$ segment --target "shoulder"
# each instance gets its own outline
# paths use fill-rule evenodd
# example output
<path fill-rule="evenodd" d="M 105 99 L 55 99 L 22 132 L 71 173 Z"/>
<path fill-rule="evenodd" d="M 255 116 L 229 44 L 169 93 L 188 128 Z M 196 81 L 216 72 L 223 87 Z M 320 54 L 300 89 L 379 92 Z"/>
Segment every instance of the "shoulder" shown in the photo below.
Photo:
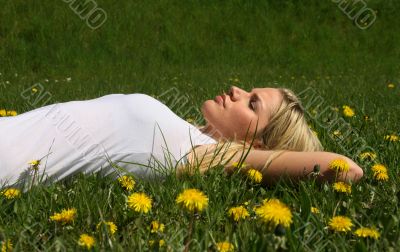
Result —
<path fill-rule="evenodd" d="M 123 94 L 123 96 L 122 97 L 127 100 L 133 102 L 138 102 L 154 106 L 159 106 L 164 107 L 169 109 L 163 102 L 154 97 L 154 96 L 142 93 L 133 93 L 131 94 Z"/>
<path fill-rule="evenodd" d="M 95 98 L 94 98 L 90 100 L 105 99 L 135 99 L 152 100 L 156 100 L 157 102 L 157 99 L 149 95 L 142 93 L 129 93 L 125 94 L 121 93 L 116 93 L 112 94 L 108 94 Z"/>

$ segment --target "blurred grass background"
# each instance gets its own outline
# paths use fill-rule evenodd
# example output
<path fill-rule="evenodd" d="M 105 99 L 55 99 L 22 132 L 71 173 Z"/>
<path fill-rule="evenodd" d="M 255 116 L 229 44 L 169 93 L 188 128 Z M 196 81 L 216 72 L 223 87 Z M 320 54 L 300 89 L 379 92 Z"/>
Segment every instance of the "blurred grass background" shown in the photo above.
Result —
<path fill-rule="evenodd" d="M 25 77 L 24 81 L 13 85 L 25 85 L 50 79 L 60 79 L 71 75 L 73 83 L 66 85 L 47 84 L 57 100 L 66 100 L 72 97 L 77 98 L 93 97 L 109 92 L 156 92 L 161 87 L 172 86 L 171 77 L 179 76 L 195 86 L 212 89 L 217 85 L 222 85 L 231 75 L 238 75 L 245 86 L 259 86 L 270 85 L 281 76 L 298 78 L 303 75 L 310 79 L 328 76 L 332 77 L 340 75 L 355 79 L 334 80 L 332 86 L 335 90 L 326 89 L 321 85 L 322 91 L 330 94 L 342 91 L 343 98 L 350 98 L 356 93 L 365 91 L 364 86 L 377 87 L 387 81 L 398 81 L 399 66 L 397 62 L 400 55 L 397 10 L 400 4 L 396 1 L 368 1 L 368 7 L 377 10 L 377 21 L 367 30 L 359 30 L 332 1 L 309 1 L 302 3 L 291 1 L 185 1 L 148 1 L 144 2 L 132 1 L 121 2 L 100 0 L 96 3 L 107 12 L 107 21 L 98 29 L 92 30 L 62 1 L 50 1 L 30 2 L 17 0 L 3 2 L 0 20 L 0 65 L 5 79 L 11 79 L 16 72 Z M 287 79 L 282 84 L 295 88 L 296 80 Z M 79 96 L 72 91 L 83 87 L 86 91 Z M 177 83 L 179 87 L 186 88 L 188 83 Z M 2 97 L 1 103 L 10 102 Z"/>
<path fill-rule="evenodd" d="M 383 136 L 390 133 L 399 133 L 400 45 L 400 22 L 397 16 L 400 2 L 393 0 L 377 0 L 365 1 L 368 7 L 377 11 L 377 20 L 368 30 L 361 30 L 331 1 L 256 0 L 205 1 L 121 1 L 101 0 L 95 1 L 107 14 L 107 21 L 98 29 L 92 30 L 63 1 L 40 1 L 4 0 L 0 9 L 0 108 L 14 109 L 21 113 L 33 109 L 21 96 L 21 92 L 39 82 L 51 95 L 50 103 L 93 98 L 110 93 L 132 93 L 137 92 L 158 95 L 172 86 L 189 96 L 191 105 L 199 107 L 205 99 L 210 99 L 233 84 L 249 90 L 253 87 L 288 87 L 299 93 L 307 87 L 313 87 L 324 99 L 327 105 L 340 108 L 345 104 L 352 106 L 356 112 L 356 118 L 351 123 L 392 169 L 398 168 L 398 146 L 389 145 L 383 141 Z M 398 227 L 387 232 L 382 247 L 399 245 Z M 396 197 L 398 180 L 383 190 L 387 197 Z M 319 132 L 321 139 L 328 150 L 338 150 L 324 132 Z M 362 198 L 368 198 L 369 193 L 357 192 L 361 194 L 353 210 L 362 206 Z M 386 213 L 376 212 L 371 219 L 376 222 Z M 345 249 L 347 241 L 340 237 L 333 237 Z M 297 196 L 290 195 L 290 190 L 286 198 L 295 204 Z M 368 115 L 373 121 L 366 124 L 363 120 L 363 115 Z M 316 195 L 313 200 L 324 202 L 324 195 Z M 309 189 L 302 188 L 299 193 L 305 198 Z M 391 211 L 393 206 L 386 202 L 384 209 Z M 220 185 L 211 183 L 206 185 L 216 189 Z M 386 88 L 389 83 L 396 84 L 394 89 Z M 287 187 L 283 186 L 276 190 L 286 191 Z M 398 171 L 394 169 L 392 175 L 398 175 Z M 378 201 L 385 203 L 383 195 Z M 366 182 L 363 188 L 370 187 Z"/>

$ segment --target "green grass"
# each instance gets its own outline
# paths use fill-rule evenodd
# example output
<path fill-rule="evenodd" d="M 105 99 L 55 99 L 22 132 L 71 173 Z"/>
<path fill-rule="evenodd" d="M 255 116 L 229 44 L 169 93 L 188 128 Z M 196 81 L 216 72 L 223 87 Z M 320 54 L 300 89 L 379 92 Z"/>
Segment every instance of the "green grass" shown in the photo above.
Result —
<path fill-rule="evenodd" d="M 193 187 L 203 190 L 210 199 L 209 207 L 195 223 L 193 251 L 204 251 L 218 241 L 229 240 L 242 251 L 253 251 L 281 249 L 313 251 L 324 250 L 395 250 L 400 246 L 399 211 L 399 142 L 389 143 L 382 138 L 389 133 L 399 134 L 399 88 L 400 22 L 396 15 L 400 5 L 398 1 L 368 0 L 368 7 L 378 11 L 376 22 L 367 30 L 359 30 L 333 1 L 255 1 L 96 1 L 106 11 L 108 18 L 104 25 L 93 31 L 62 1 L 42 1 L 30 2 L 17 0 L 3 2 L 0 11 L 0 109 L 15 110 L 22 113 L 44 104 L 29 104 L 20 94 L 39 82 L 51 96 L 49 103 L 93 98 L 110 93 L 128 93 L 139 92 L 157 96 L 173 86 L 190 98 L 190 106 L 199 107 L 203 101 L 234 84 L 249 90 L 253 87 L 289 87 L 298 93 L 310 86 L 324 99 L 324 107 L 340 107 L 345 104 L 355 109 L 356 116 L 344 120 L 377 152 L 379 161 L 388 167 L 390 179 L 385 183 L 373 182 L 369 165 L 361 164 L 365 171 L 363 180 L 352 188 L 353 192 L 349 197 L 335 193 L 329 185 L 315 185 L 312 180 L 293 185 L 282 183 L 270 188 L 253 187 L 238 175 L 227 177 L 217 168 L 205 176 L 189 177 L 179 180 L 169 175 L 162 184 L 149 181 L 139 181 L 134 191 L 144 191 L 154 199 L 153 209 L 150 214 L 139 216 L 125 207 L 125 193 L 113 179 L 79 175 L 47 187 L 38 186 L 15 200 L 0 199 L 0 240 L 11 239 L 16 250 L 76 250 L 79 234 L 86 232 L 96 236 L 98 250 L 148 250 L 148 240 L 155 237 L 146 229 L 154 218 L 167 225 L 163 237 L 172 250 L 182 249 L 190 217 L 173 203 L 177 195 L 185 188 Z M 250 200 L 249 211 L 267 197 L 278 197 L 291 208 L 294 222 L 283 237 L 275 235 L 254 219 L 233 225 L 226 213 L 230 207 Z M 335 234 L 326 229 L 328 220 L 334 213 L 346 215 L 352 219 L 356 226 L 376 226 L 382 235 L 378 241 L 360 239 L 351 234 Z M 327 151 L 344 152 L 326 129 L 324 119 L 313 120 L 310 113 L 310 120 Z M 59 226 L 49 221 L 49 216 L 66 207 L 76 207 L 79 215 L 73 225 Z M 94 229 L 102 218 L 116 222 L 118 230 L 113 239 Z M 310 214 L 310 206 L 319 207 L 321 215 Z M 346 146 L 350 146 L 355 137 L 350 137 Z M 367 114 L 372 120 L 367 122 L 362 118 Z M 394 89 L 388 89 L 388 83 L 396 84 Z M 182 112 L 172 108 L 177 114 Z"/>

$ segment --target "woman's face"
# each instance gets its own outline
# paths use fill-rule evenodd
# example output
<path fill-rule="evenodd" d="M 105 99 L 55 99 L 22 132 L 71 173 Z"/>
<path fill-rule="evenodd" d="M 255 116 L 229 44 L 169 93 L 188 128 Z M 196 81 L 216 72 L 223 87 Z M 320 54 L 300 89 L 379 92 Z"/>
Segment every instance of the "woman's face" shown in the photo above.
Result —
<path fill-rule="evenodd" d="M 237 87 L 233 86 L 229 89 L 229 93 L 216 96 L 214 100 L 208 100 L 203 103 L 201 110 L 206 122 L 206 132 L 211 132 L 213 137 L 218 139 L 223 138 L 236 141 L 245 139 L 247 131 L 247 141 L 251 140 L 257 127 L 256 139 L 262 131 L 267 125 L 272 114 L 279 106 L 282 100 L 282 96 L 279 90 L 275 88 L 255 88 L 248 92 Z"/>

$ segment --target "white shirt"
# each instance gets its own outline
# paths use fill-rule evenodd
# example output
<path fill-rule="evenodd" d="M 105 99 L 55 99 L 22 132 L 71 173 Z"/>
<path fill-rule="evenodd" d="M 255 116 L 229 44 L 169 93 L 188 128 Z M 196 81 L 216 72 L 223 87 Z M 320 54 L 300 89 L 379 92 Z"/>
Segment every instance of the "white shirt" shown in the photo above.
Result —
<path fill-rule="evenodd" d="M 53 182 L 79 172 L 87 173 L 102 171 L 105 176 L 116 170 L 108 160 L 139 177 L 147 177 L 151 171 L 164 171 L 175 166 L 191 150 L 192 146 L 216 143 L 214 139 L 202 133 L 194 126 L 179 117 L 165 105 L 156 99 L 144 94 L 111 94 L 96 99 L 81 101 L 74 101 L 49 105 L 12 117 L 0 117 L 0 186 L 13 184 L 17 182 L 27 183 L 27 178 L 32 180 L 33 171 L 28 163 L 33 160 L 41 160 L 39 167 L 39 174 L 49 176 Z M 136 163 L 129 164 L 124 162 Z"/>

